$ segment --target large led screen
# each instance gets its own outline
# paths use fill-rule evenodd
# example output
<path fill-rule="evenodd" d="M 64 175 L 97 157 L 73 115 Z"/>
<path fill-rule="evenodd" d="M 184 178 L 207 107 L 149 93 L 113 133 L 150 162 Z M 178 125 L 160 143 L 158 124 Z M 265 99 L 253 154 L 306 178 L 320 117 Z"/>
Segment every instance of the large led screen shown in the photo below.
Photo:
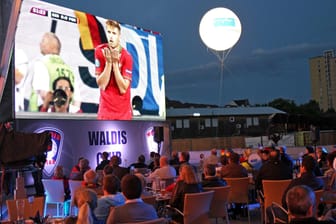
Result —
<path fill-rule="evenodd" d="M 35 95 L 41 94 L 36 88 L 45 77 L 38 74 L 42 69 L 37 66 L 42 57 L 40 42 L 45 33 L 51 32 L 57 36 L 61 45 L 60 56 L 64 63 L 69 66 L 74 77 L 73 84 L 74 90 L 71 99 L 75 106 L 79 106 L 84 114 L 96 114 L 99 104 L 100 92 L 96 82 L 94 50 L 96 46 L 107 42 L 105 23 L 107 19 L 86 13 L 35 0 L 24 0 L 22 4 L 15 39 L 15 63 L 16 69 L 22 77 L 16 81 L 15 96 L 16 112 L 31 114 L 31 112 L 42 113 L 40 109 L 44 99 Z M 121 46 L 126 49 L 132 56 L 133 60 L 130 103 L 133 109 L 133 119 L 140 117 L 147 119 L 165 119 L 165 100 L 163 62 L 162 37 L 160 33 L 142 29 L 132 25 L 124 24 L 119 21 L 121 25 Z M 60 77 L 67 73 L 67 69 L 58 69 Z M 47 64 L 45 69 L 50 69 Z M 107 18 L 115 20 L 119 18 Z"/>

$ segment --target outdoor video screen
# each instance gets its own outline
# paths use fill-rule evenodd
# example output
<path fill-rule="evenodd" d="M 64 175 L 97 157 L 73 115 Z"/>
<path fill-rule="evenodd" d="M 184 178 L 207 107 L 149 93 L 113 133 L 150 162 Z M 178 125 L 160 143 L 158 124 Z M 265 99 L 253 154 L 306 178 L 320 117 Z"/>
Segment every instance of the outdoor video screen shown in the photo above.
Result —
<path fill-rule="evenodd" d="M 55 103 L 57 99 L 51 81 L 60 76 L 68 76 L 72 74 L 73 78 L 69 77 L 73 87 L 72 95 L 68 96 L 71 105 L 75 110 L 68 109 L 67 115 L 78 112 L 96 114 L 99 106 L 100 91 L 97 85 L 95 71 L 95 59 L 94 50 L 96 46 L 107 42 L 105 23 L 107 19 L 112 19 L 118 21 L 118 18 L 102 18 L 91 14 L 35 0 L 24 0 L 22 4 L 15 39 L 15 67 L 20 75 L 16 80 L 15 91 L 15 111 L 20 113 L 29 112 L 44 113 L 55 112 L 51 110 L 40 110 L 48 102 Z M 161 34 L 123 23 L 119 21 L 121 25 L 121 46 L 129 52 L 133 58 L 130 103 L 133 109 L 133 117 L 144 117 L 150 119 L 165 119 L 165 101 L 162 38 Z M 47 55 L 41 43 L 42 38 L 47 33 L 57 36 L 61 47 L 57 59 L 46 59 Z M 63 65 L 54 69 L 53 60 L 60 60 Z M 46 88 L 50 89 L 54 95 L 46 97 Z M 54 100 L 45 101 L 48 97 Z M 48 49 L 51 53 L 54 49 Z"/>

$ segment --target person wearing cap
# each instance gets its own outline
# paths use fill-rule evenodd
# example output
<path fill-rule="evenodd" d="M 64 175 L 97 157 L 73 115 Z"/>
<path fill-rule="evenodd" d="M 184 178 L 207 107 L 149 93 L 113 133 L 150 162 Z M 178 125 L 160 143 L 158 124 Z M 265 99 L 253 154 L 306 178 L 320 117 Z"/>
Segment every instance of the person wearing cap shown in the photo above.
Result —
<path fill-rule="evenodd" d="M 43 104 L 40 108 L 40 112 L 50 112 L 71 113 L 81 113 L 82 111 L 81 109 L 71 103 L 74 89 L 69 78 L 65 77 L 59 77 L 53 82 L 52 86 L 53 90 L 46 93 Z"/>

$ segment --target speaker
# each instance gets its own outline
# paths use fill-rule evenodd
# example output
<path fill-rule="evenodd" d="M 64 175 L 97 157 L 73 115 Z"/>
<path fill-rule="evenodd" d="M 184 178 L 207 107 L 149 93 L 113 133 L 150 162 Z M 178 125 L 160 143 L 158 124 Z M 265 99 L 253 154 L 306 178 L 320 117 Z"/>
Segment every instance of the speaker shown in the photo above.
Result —
<path fill-rule="evenodd" d="M 164 140 L 163 127 L 158 126 L 154 126 L 154 141 L 158 143 L 163 141 Z"/>

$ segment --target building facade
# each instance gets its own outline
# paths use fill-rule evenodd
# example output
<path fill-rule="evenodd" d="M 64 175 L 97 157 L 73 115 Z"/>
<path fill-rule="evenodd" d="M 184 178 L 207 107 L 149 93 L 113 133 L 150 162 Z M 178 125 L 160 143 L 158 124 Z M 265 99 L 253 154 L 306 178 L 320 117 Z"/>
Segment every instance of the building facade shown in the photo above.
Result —
<path fill-rule="evenodd" d="M 324 52 L 322 56 L 313 57 L 309 59 L 310 73 L 311 85 L 312 99 L 319 103 L 320 108 L 324 111 L 331 109 L 336 110 L 336 65 L 335 50 L 329 50 Z"/>
<path fill-rule="evenodd" d="M 167 119 L 170 124 L 172 140 L 174 142 L 180 142 L 187 139 L 194 141 L 199 140 L 197 144 L 203 148 L 206 146 L 203 143 L 207 142 L 209 146 L 220 148 L 221 147 L 243 147 L 244 138 L 240 136 L 258 136 L 269 135 L 268 131 L 270 130 L 272 117 L 276 114 L 280 114 L 284 115 L 287 113 L 271 107 L 226 107 L 221 108 L 217 107 L 218 108 L 171 108 L 167 109 Z M 225 142 L 228 138 L 231 142 Z"/>

